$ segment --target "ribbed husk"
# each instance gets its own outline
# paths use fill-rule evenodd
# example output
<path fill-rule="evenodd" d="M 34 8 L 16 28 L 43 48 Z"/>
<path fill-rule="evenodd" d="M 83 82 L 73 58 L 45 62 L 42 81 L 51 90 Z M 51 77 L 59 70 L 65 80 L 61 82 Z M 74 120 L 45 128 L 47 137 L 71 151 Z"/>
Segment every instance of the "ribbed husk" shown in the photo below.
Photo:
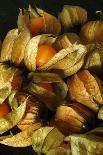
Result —
<path fill-rule="evenodd" d="M 69 47 L 66 48 L 61 50 L 57 53 L 54 56 L 49 62 L 45 64 L 38 68 L 38 70 L 43 71 L 53 70 L 53 72 L 56 72 L 62 76 L 62 78 L 69 76 L 77 72 L 82 66 L 84 62 L 84 57 L 87 51 L 85 46 L 84 46 L 80 44 L 79 45 L 73 44 L 73 46 Z"/>
<path fill-rule="evenodd" d="M 79 103 L 74 102 L 74 103 L 63 105 L 59 106 L 56 111 L 54 122 L 55 126 L 62 131 L 63 134 L 68 135 L 72 133 L 81 133 L 85 132 L 94 127 L 95 121 L 95 116 L 93 112 L 83 105 Z"/>
<path fill-rule="evenodd" d="M 31 36 L 30 31 L 28 27 L 29 21 L 29 13 L 25 10 L 20 10 L 20 12 L 18 16 L 18 26 L 19 32 L 18 36 L 14 41 L 11 54 L 11 62 L 12 62 L 16 65 L 21 65 L 19 64 L 23 63 L 24 56 L 24 52 L 27 44 L 31 38 Z"/>
<path fill-rule="evenodd" d="M 62 103 L 65 98 L 67 94 L 67 87 L 65 83 L 57 74 L 51 73 L 31 73 L 31 75 L 29 75 L 29 81 L 31 81 L 27 87 L 27 90 L 34 95 L 40 100 L 44 103 L 45 103 L 47 107 L 51 110 L 55 110 L 58 106 L 59 105 Z M 53 92 L 41 87 L 38 84 L 40 83 L 51 83 L 53 87 Z"/>
<path fill-rule="evenodd" d="M 24 116 L 20 122 L 19 122 L 17 126 L 22 130 L 24 130 L 29 127 L 33 124 L 34 124 L 38 122 L 42 120 L 40 120 L 41 118 L 41 114 L 44 113 L 42 112 L 47 110 L 44 110 L 45 108 L 35 97 L 29 94 L 21 92 L 20 92 L 16 94 L 16 98 L 19 103 L 22 103 L 25 98 L 27 98 L 27 102 L 26 100 L 27 104 L 26 109 Z"/>
<path fill-rule="evenodd" d="M 103 21 L 101 20 L 97 20 L 99 21 L 90 21 L 88 22 L 84 25 L 83 26 L 81 29 L 80 33 L 80 37 L 84 44 L 92 43 L 97 42 L 103 42 L 103 36 L 102 38 L 103 34 Z"/>
<path fill-rule="evenodd" d="M 75 33 L 65 33 L 62 35 L 58 36 L 54 44 L 52 45 L 55 47 L 57 51 L 61 51 L 60 50 L 68 47 L 74 44 L 75 43 L 80 44 L 81 42 L 79 36 Z"/>
<path fill-rule="evenodd" d="M 103 103 L 103 82 L 97 77 L 92 75 L 89 71 L 85 70 L 83 71 L 82 71 L 74 75 L 69 79 L 68 78 L 68 83 L 67 83 L 69 91 L 69 97 L 71 97 L 71 99 L 76 101 L 82 104 L 83 104 L 95 112 L 98 112 L 99 108 Z"/>
<path fill-rule="evenodd" d="M 88 53 L 87 51 L 87 55 L 85 59 L 85 63 L 83 68 L 88 69 L 94 73 L 96 73 L 96 75 L 102 76 L 103 64 L 103 43 L 98 43 L 94 44 L 88 44 L 86 45 Z"/>
<path fill-rule="evenodd" d="M 38 16 L 41 17 L 39 16 L 43 17 L 44 21 L 44 26 L 42 32 L 43 33 L 58 35 L 61 31 L 61 25 L 58 19 L 54 16 L 48 13 L 41 9 L 37 8 L 36 7 L 36 12 L 33 8 L 32 9 L 30 5 L 29 7 L 30 17 L 33 18 L 37 18 Z"/>
<path fill-rule="evenodd" d="M 63 30 L 66 31 L 70 30 L 70 29 L 76 25 L 80 24 L 84 24 L 87 20 L 87 11 L 81 7 L 79 6 L 65 5 L 64 6 L 62 10 L 59 14 L 59 19 L 61 23 L 62 27 Z"/>
<path fill-rule="evenodd" d="M 36 69 L 36 59 L 38 48 L 39 45 L 44 44 L 52 45 L 54 42 L 56 38 L 56 37 L 51 34 L 42 34 L 44 35 L 39 35 L 32 38 L 28 43 L 25 50 L 24 59 L 25 66 L 31 71 L 35 71 Z"/>
<path fill-rule="evenodd" d="M 17 37 L 18 35 L 18 29 L 13 29 L 9 31 L 6 36 L 4 40 L 2 45 L 1 52 L 0 60 L 1 62 L 10 61 L 11 59 L 11 54 L 14 41 Z"/>

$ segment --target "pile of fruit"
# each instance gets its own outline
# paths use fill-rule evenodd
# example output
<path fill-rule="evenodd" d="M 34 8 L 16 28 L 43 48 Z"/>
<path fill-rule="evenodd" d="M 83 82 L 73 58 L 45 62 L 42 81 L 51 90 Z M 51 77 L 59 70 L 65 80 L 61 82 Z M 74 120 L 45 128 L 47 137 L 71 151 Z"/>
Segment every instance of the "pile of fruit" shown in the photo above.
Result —
<path fill-rule="evenodd" d="M 85 9 L 78 6 L 65 5 L 57 18 L 41 9 L 37 8 L 33 9 L 30 5 L 28 9 L 20 9 L 17 23 L 18 27 L 9 31 L 0 45 L 1 52 L 0 53 L 0 143 L 6 145 L 14 147 L 26 147 L 31 145 L 37 154 L 56 155 L 90 155 L 94 154 L 103 155 L 103 83 L 102 79 L 103 61 L 103 22 L 101 19 L 97 21 L 88 21 L 87 12 Z M 16 133 L 13 132 L 16 128 Z"/>

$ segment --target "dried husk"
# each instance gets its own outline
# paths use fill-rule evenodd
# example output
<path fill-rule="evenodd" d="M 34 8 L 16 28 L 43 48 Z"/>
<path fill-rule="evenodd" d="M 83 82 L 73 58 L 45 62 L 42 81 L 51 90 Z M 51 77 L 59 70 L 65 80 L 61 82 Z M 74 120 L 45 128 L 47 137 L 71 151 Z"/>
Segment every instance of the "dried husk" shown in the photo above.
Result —
<path fill-rule="evenodd" d="M 21 120 L 24 115 L 26 108 L 26 102 L 23 103 L 16 109 L 12 111 L 5 116 L 0 118 L 0 134 L 2 134 L 12 128 L 17 125 L 20 120 Z"/>
<path fill-rule="evenodd" d="M 71 97 L 71 99 L 76 101 L 82 104 L 83 104 L 92 110 L 96 112 L 98 112 L 99 108 L 103 103 L 103 84 L 101 80 L 95 76 L 93 76 L 88 70 L 84 70 L 74 75 L 69 79 L 68 78 L 68 82 L 67 86 L 68 84 L 69 93 L 69 97 Z"/>
<path fill-rule="evenodd" d="M 14 41 L 18 36 L 18 29 L 13 29 L 9 31 L 4 39 L 1 50 L 0 61 L 0 62 L 4 62 L 12 60 L 11 59 L 11 54 Z"/>
<path fill-rule="evenodd" d="M 98 115 L 98 119 L 99 119 L 103 120 L 103 108 L 102 106 L 99 110 Z"/>
<path fill-rule="evenodd" d="M 29 19 L 29 13 L 25 10 L 20 10 L 20 12 L 18 18 L 18 27 L 19 31 L 18 36 L 14 41 L 11 54 L 11 62 L 15 64 L 16 65 L 18 65 L 23 64 L 24 54 L 25 49 L 27 44 L 31 38 L 31 35 L 28 27 Z"/>
<path fill-rule="evenodd" d="M 29 7 L 30 17 L 33 18 L 37 18 L 38 16 L 41 17 L 39 16 L 43 17 L 44 21 L 44 26 L 42 32 L 43 33 L 52 34 L 56 35 L 60 34 L 61 30 L 61 25 L 58 19 L 54 16 L 48 13 L 41 9 L 37 8 L 36 7 L 36 12 L 33 8 L 32 9 L 30 5 Z"/>
<path fill-rule="evenodd" d="M 20 92 L 16 94 L 16 98 L 20 104 L 21 100 L 23 102 L 24 99 L 27 98 L 27 104 L 25 113 L 24 117 L 20 120 L 17 126 L 20 128 L 18 129 L 24 130 L 29 127 L 33 124 L 34 124 L 41 121 L 41 118 L 42 120 L 44 116 L 40 116 L 43 114 L 44 111 L 45 115 L 47 114 L 45 113 L 46 111 L 45 107 L 33 96 L 29 94 L 21 92 Z"/>
<path fill-rule="evenodd" d="M 49 127 L 50 126 L 46 127 L 43 127 L 38 130 L 34 132 L 32 140 L 32 146 L 35 152 L 39 153 L 37 154 L 46 153 L 50 151 L 50 150 L 56 148 L 63 142 L 64 136 L 58 129 L 54 127 Z"/>
<path fill-rule="evenodd" d="M 38 48 L 39 45 L 43 44 L 52 45 L 54 42 L 56 38 L 56 37 L 51 34 L 42 34 L 44 35 L 39 35 L 32 38 L 28 43 L 25 50 L 24 59 L 25 66 L 31 71 L 35 71 L 36 69 L 36 59 Z"/>
<path fill-rule="evenodd" d="M 20 88 L 22 83 L 22 75 L 20 70 L 14 67 L 10 67 L 5 65 L 1 65 L 0 70 L 0 104 L 4 102 L 6 98 L 10 95 L 13 90 L 16 90 Z"/>
<path fill-rule="evenodd" d="M 73 44 L 73 46 L 69 47 L 66 48 L 61 50 L 57 53 L 55 54 L 53 58 L 51 58 L 49 62 L 45 64 L 38 68 L 38 70 L 43 71 L 53 70 L 53 72 L 56 72 L 62 76 L 62 78 L 69 76 L 77 72 L 82 66 L 84 62 L 84 57 L 87 51 L 85 46 L 84 46 L 80 44 L 76 45 L 78 44 Z"/>
<path fill-rule="evenodd" d="M 4 136 L 0 137 L 0 143 L 8 146 L 17 147 L 26 147 L 32 145 L 32 136 L 35 131 L 39 129 L 42 125 L 42 123 L 40 122 L 36 122 L 38 123 L 33 124 L 28 128 L 23 131 L 16 134 L 17 135 L 12 135 Z"/>
<path fill-rule="evenodd" d="M 62 35 L 58 36 L 54 44 L 53 45 L 57 51 L 59 51 L 64 48 L 66 48 L 74 44 L 75 43 L 80 44 L 81 42 L 79 36 L 75 33 L 65 33 Z"/>
<path fill-rule="evenodd" d="M 103 43 L 97 43 L 93 44 L 88 44 L 87 47 L 87 52 L 88 50 L 87 55 L 85 59 L 85 63 L 83 68 L 88 69 L 97 75 L 102 76 L 103 64 Z"/>
<path fill-rule="evenodd" d="M 65 5 L 64 5 L 62 10 L 59 14 L 59 19 L 61 23 L 62 27 L 63 30 L 66 31 L 70 30 L 72 28 L 76 25 L 82 24 L 81 25 L 85 23 L 87 20 L 87 11 L 81 7 L 79 6 Z"/>
<path fill-rule="evenodd" d="M 61 104 L 65 98 L 67 94 L 67 87 L 64 81 L 60 78 L 58 74 L 52 73 L 32 73 L 30 74 L 29 75 L 29 80 L 31 81 L 28 85 L 26 89 L 32 94 L 36 96 L 40 100 L 44 103 L 45 103 L 48 108 L 52 110 L 55 110 L 57 106 Z M 41 87 L 38 84 L 40 83 L 51 83 L 54 89 L 53 89 L 54 91 L 53 92 Z"/>
<path fill-rule="evenodd" d="M 67 135 L 75 133 L 83 133 L 87 131 L 95 126 L 95 116 L 93 112 L 86 107 L 79 103 L 74 102 L 74 103 L 63 105 L 62 105 L 57 108 L 54 121 L 54 125 L 65 135 Z"/>
<path fill-rule="evenodd" d="M 97 127 L 99 128 L 94 129 L 91 131 L 85 134 L 72 135 L 65 138 L 65 141 L 69 142 L 71 145 L 71 149 L 72 155 L 79 155 L 83 154 L 88 155 L 95 154 L 102 155 L 103 153 L 103 128 L 101 127 Z"/>

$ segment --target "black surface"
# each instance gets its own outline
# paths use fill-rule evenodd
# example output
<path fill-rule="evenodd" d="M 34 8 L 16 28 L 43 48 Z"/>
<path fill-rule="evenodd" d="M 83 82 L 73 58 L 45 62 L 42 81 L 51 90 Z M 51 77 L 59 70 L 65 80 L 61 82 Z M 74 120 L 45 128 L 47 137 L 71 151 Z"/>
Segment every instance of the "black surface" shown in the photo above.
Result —
<path fill-rule="evenodd" d="M 88 16 L 90 19 L 94 19 L 95 17 L 95 11 L 98 10 L 103 10 L 103 0 L 29 0 L 0 0 L 0 32 L 1 38 L 3 38 L 9 29 L 16 27 L 16 22 L 18 13 L 20 8 L 24 7 L 27 8 L 29 3 L 36 4 L 37 6 L 42 8 L 51 13 L 55 15 L 59 12 L 64 4 L 77 5 L 79 5 L 85 8 L 88 12 Z M 0 146 L 0 155 L 33 155 L 34 153 L 31 147 L 23 148 L 14 148 L 1 145 Z"/>

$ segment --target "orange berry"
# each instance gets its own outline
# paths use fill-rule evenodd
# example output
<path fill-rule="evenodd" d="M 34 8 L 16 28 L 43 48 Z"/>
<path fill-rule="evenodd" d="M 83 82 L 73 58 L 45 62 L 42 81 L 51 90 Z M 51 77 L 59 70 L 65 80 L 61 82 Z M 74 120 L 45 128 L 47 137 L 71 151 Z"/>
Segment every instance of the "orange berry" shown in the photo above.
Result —
<path fill-rule="evenodd" d="M 36 66 L 39 67 L 47 63 L 56 53 L 56 51 L 52 46 L 48 45 L 42 45 L 38 47 L 38 50 L 36 60 Z"/>
<path fill-rule="evenodd" d="M 10 111 L 10 107 L 6 101 L 5 101 L 1 104 L 0 105 L 0 118 L 3 117 L 8 114 L 11 110 Z"/>
<path fill-rule="evenodd" d="M 39 86 L 48 90 L 49 91 L 53 92 L 53 86 L 49 83 L 38 83 L 38 87 Z"/>

